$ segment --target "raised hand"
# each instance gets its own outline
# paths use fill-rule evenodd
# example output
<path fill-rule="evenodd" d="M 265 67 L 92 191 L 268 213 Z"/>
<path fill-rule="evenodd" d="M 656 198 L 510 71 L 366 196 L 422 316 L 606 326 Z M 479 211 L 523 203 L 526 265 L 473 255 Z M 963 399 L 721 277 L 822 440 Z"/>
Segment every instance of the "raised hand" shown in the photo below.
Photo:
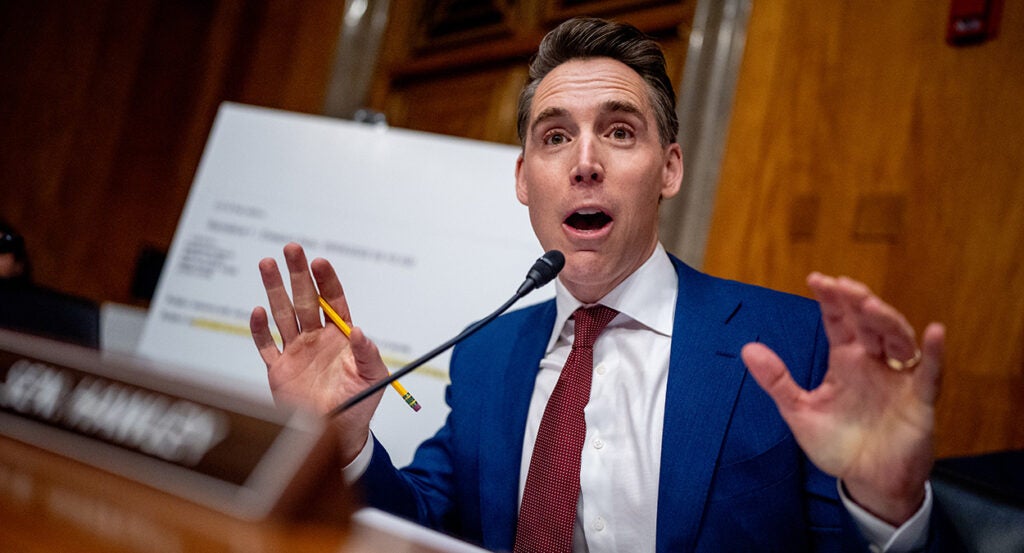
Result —
<path fill-rule="evenodd" d="M 828 370 L 821 385 L 809 392 L 794 382 L 781 359 L 765 345 L 754 343 L 743 346 L 742 357 L 753 376 L 772 398 L 803 450 L 820 469 L 841 479 L 852 499 L 873 514 L 897 526 L 907 520 L 922 505 L 925 484 L 933 463 L 934 408 L 938 390 L 945 332 L 943 326 L 934 322 L 926 328 L 919 351 L 913 329 L 900 312 L 877 297 L 864 284 L 844 277 L 834 278 L 815 273 L 808 277 L 808 284 L 821 305 L 824 326 L 830 346 Z"/>
<path fill-rule="evenodd" d="M 268 369 L 268 378 L 275 401 L 282 403 L 302 403 L 323 414 L 373 383 L 387 376 L 388 372 L 375 346 L 357 326 L 352 328 L 351 336 L 346 338 L 335 326 L 322 324 L 318 299 L 319 293 L 351 327 L 351 316 L 341 283 L 329 262 L 319 258 L 308 264 L 302 247 L 292 242 L 283 248 L 289 274 L 292 293 L 290 298 L 274 258 L 262 259 L 259 266 L 273 318 L 283 340 L 283 349 L 279 349 L 271 334 L 267 313 L 262 307 L 254 308 L 250 320 L 250 328 L 257 348 Z M 341 458 L 346 463 L 355 457 L 368 439 L 370 420 L 380 400 L 382 392 L 335 418 L 341 439 Z"/>

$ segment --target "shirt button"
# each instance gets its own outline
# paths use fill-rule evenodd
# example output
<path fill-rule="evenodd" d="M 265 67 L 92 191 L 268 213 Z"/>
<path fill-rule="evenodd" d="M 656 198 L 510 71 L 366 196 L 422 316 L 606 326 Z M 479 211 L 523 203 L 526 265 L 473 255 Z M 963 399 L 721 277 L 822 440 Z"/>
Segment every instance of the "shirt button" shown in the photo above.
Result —
<path fill-rule="evenodd" d="M 595 530 L 599 531 L 603 531 L 606 525 L 605 520 L 601 517 L 596 517 L 593 526 Z"/>
<path fill-rule="evenodd" d="M 603 448 L 605 444 L 604 443 L 601 439 L 597 438 L 593 440 L 593 447 L 596 449 L 601 449 Z"/>
<path fill-rule="evenodd" d="M 595 372 L 599 375 L 604 375 L 606 371 L 605 365 L 603 364 L 598 364 L 595 368 Z"/>

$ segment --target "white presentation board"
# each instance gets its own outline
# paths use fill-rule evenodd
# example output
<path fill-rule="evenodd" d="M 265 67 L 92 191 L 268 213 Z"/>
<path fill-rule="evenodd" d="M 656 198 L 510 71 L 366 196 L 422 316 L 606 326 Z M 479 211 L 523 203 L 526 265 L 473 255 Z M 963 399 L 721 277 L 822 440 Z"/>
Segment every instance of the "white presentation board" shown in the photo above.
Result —
<path fill-rule="evenodd" d="M 310 259 L 321 256 L 331 261 L 342 279 L 355 322 L 375 340 L 392 370 L 434 348 L 511 297 L 535 259 L 542 253 L 530 227 L 527 209 L 514 198 L 514 165 L 519 148 L 227 103 L 221 106 L 175 235 L 140 340 L 138 354 L 176 367 L 207 385 L 270 401 L 265 371 L 247 328 L 252 307 L 267 304 L 257 266 L 259 259 L 274 256 L 283 269 L 282 247 L 291 240 L 303 244 Z M 373 421 L 373 429 L 400 466 L 410 460 L 417 444 L 440 428 L 448 411 L 443 401 L 448 353 L 401 380 L 423 407 L 415 413 L 389 388 Z M 552 297 L 552 285 L 523 300 L 522 305 Z"/>

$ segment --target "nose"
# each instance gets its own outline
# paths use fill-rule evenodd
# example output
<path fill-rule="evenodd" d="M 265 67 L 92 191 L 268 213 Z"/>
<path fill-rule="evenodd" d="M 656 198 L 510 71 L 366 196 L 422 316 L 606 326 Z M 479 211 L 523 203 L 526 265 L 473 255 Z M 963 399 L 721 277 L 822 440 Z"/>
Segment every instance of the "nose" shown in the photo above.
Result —
<path fill-rule="evenodd" d="M 598 146 L 594 141 L 586 137 L 577 140 L 578 149 L 577 162 L 570 175 L 572 184 L 598 184 L 603 182 L 605 174 Z"/>

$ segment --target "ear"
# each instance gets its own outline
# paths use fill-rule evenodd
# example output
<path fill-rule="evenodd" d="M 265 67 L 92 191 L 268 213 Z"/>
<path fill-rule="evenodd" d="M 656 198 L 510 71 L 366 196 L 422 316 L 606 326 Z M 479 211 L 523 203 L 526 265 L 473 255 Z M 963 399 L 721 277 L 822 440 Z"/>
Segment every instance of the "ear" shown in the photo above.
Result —
<path fill-rule="evenodd" d="M 523 161 L 524 163 L 523 152 L 517 158 L 515 170 L 516 190 L 516 195 L 521 204 L 529 206 L 527 188 L 523 168 Z"/>
<path fill-rule="evenodd" d="M 666 157 L 663 172 L 663 181 L 661 191 L 661 198 L 665 199 L 670 198 L 677 194 L 680 189 L 684 171 L 681 147 L 678 143 L 673 143 L 666 147 L 665 153 Z"/>

